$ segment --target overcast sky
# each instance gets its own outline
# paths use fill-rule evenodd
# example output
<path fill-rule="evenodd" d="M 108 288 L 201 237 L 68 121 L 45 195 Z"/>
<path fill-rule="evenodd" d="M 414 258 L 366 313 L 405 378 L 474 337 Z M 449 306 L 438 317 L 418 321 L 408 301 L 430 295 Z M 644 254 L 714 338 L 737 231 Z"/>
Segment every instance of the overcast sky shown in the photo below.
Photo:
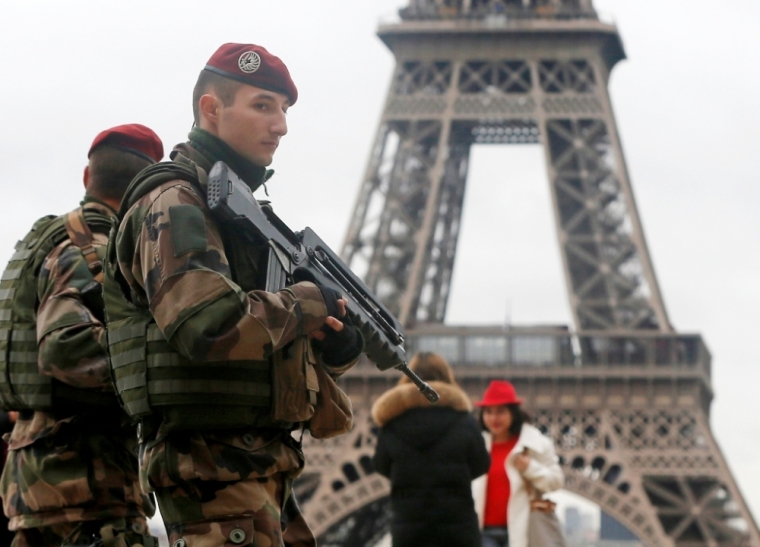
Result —
<path fill-rule="evenodd" d="M 5 263 L 15 242 L 40 215 L 70 211 L 82 196 L 81 176 L 90 142 L 102 128 L 137 121 L 157 130 L 167 148 L 184 139 L 191 125 L 191 90 L 198 73 L 212 52 L 223 42 L 256 42 L 285 60 L 299 88 L 299 101 L 289 113 L 290 134 L 284 139 L 273 165 L 277 172 L 268 189 L 278 212 L 295 229 L 308 224 L 336 249 L 340 247 L 364 169 L 393 68 L 393 58 L 374 34 L 379 21 L 392 19 L 403 0 L 264 0 L 197 2 L 190 0 L 70 1 L 4 0 L 0 6 L 0 121 L 0 182 L 3 193 L 0 218 L 0 263 Z M 760 3 L 752 0 L 595 0 L 596 9 L 619 27 L 629 57 L 612 72 L 611 93 L 636 199 L 671 321 L 679 332 L 702 332 L 713 354 L 713 429 L 753 512 L 760 513 L 760 468 L 756 463 L 760 440 L 758 342 L 760 207 L 758 128 L 760 124 L 760 76 L 758 67 Z M 482 147 L 474 150 L 449 317 L 451 323 L 569 323 L 569 314 L 541 149 L 534 147 Z"/>

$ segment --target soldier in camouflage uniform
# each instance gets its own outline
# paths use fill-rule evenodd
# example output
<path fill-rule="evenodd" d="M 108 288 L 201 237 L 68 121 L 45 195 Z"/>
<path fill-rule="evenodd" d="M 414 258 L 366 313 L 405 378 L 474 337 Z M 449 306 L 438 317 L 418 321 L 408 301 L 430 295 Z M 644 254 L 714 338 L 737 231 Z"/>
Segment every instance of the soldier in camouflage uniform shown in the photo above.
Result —
<path fill-rule="evenodd" d="M 266 249 L 242 239 L 235 228 L 212 216 L 206 201 L 207 174 L 215 162 L 223 161 L 254 191 L 273 174 L 267 168 L 287 127 L 285 114 L 298 95 L 284 63 L 258 45 L 225 44 L 211 57 L 196 83 L 193 100 L 195 123 L 188 142 L 174 147 L 172 161 L 149 168 L 133 181 L 119 211 L 120 225 L 109 246 L 104 287 L 113 373 L 126 410 L 140 421 L 140 480 L 145 492 L 154 492 L 173 547 L 316 545 L 296 505 L 290 486 L 305 464 L 297 430 L 307 425 L 326 390 L 319 391 L 317 376 L 327 370 L 333 378 L 355 364 L 364 347 L 360 332 L 344 319 L 346 301 L 331 291 L 304 280 L 273 294 L 260 289 Z"/>
<path fill-rule="evenodd" d="M 84 174 L 85 196 L 80 208 L 62 217 L 44 217 L 34 227 L 62 225 L 50 245 L 55 245 L 40 265 L 18 270 L 11 268 L 19 258 L 34 261 L 18 249 L 2 280 L 14 277 L 13 271 L 21 271 L 37 284 L 36 336 L 39 373 L 37 385 L 52 384 L 52 405 L 43 409 L 22 409 L 8 440 L 9 452 L 0 483 L 4 511 L 10 520 L 9 529 L 17 531 L 12 547 L 45 547 L 79 545 L 114 547 L 157 547 L 157 540 L 149 535 L 146 518 L 155 511 L 151 501 L 139 489 L 135 428 L 119 405 L 112 385 L 106 348 L 102 291 L 102 266 L 111 219 L 133 175 L 163 157 L 162 143 L 152 130 L 136 123 L 108 129 L 97 136 L 88 154 L 89 162 Z M 4 298 L 21 289 L 4 290 Z M 19 329 L 8 329 L 16 340 Z M 33 324 L 29 336 L 35 341 Z"/>

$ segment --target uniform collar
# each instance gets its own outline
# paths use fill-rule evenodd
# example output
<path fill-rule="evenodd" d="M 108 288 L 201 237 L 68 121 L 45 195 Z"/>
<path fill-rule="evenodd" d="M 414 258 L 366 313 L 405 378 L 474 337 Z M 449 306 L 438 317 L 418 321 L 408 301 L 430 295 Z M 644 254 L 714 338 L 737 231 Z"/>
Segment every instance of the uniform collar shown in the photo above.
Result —
<path fill-rule="evenodd" d="M 101 200 L 89 195 L 86 195 L 80 204 L 83 210 L 95 211 L 107 217 L 115 216 L 117 212 L 109 205 Z"/>
<path fill-rule="evenodd" d="M 255 164 L 241 156 L 222 140 L 209 132 L 198 128 L 193 128 L 189 135 L 189 141 L 183 149 L 183 155 L 192 154 L 191 158 L 200 167 L 208 173 L 213 164 L 219 161 L 225 162 L 233 172 L 237 175 L 254 191 L 266 182 L 273 175 L 274 171 Z M 203 156 L 203 165 L 192 156 Z"/>

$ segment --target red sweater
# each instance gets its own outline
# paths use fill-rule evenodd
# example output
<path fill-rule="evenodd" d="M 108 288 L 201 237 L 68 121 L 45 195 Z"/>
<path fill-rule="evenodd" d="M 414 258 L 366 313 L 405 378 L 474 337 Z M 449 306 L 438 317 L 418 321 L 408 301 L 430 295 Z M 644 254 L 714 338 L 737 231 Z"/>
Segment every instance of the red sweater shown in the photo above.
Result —
<path fill-rule="evenodd" d="M 493 442 L 491 449 L 491 465 L 487 477 L 486 497 L 484 515 L 484 526 L 507 527 L 507 508 L 511 490 L 505 464 L 506 460 L 518 441 L 518 437 L 514 435 L 512 439 L 502 442 Z"/>

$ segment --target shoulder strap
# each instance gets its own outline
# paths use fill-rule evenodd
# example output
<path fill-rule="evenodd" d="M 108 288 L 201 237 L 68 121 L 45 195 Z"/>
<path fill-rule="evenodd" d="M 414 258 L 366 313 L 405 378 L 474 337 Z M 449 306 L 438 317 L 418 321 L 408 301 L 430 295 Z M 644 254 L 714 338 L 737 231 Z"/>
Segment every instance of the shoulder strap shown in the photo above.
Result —
<path fill-rule="evenodd" d="M 122 220 L 131 207 L 142 197 L 160 185 L 173 180 L 182 180 L 192 183 L 202 194 L 206 194 L 200 181 L 206 175 L 194 162 L 182 163 L 173 161 L 154 164 L 144 169 L 133 179 L 126 191 L 117 214 L 119 220 Z"/>
<path fill-rule="evenodd" d="M 92 232 L 86 222 L 82 208 L 80 207 L 68 213 L 64 218 L 64 226 L 68 235 L 73 244 L 81 250 L 87 262 L 90 271 L 97 282 L 102 284 L 103 280 L 103 269 L 101 261 L 99 260 L 95 249 L 93 243 L 94 238 Z"/>

